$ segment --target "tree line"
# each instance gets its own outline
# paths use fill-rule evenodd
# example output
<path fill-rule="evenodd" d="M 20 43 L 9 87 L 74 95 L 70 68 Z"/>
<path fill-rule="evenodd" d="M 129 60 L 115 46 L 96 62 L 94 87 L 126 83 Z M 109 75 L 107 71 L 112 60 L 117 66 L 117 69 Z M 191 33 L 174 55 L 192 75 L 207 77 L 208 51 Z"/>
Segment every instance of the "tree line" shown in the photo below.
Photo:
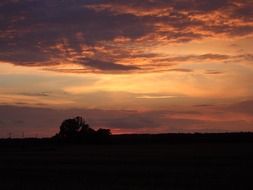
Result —
<path fill-rule="evenodd" d="M 68 140 L 91 140 L 95 140 L 108 139 L 111 134 L 111 133 L 110 129 L 106 129 L 100 128 L 98 130 L 92 129 L 89 125 L 82 117 L 78 116 L 77 117 L 69 119 L 64 120 L 61 124 L 59 133 L 57 133 L 54 137 L 55 139 Z"/>

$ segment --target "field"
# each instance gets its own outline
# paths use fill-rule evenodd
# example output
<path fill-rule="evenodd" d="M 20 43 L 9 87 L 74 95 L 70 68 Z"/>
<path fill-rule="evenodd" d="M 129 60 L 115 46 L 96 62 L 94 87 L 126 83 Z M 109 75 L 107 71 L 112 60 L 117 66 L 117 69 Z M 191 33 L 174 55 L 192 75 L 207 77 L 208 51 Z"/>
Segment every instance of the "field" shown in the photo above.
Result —
<path fill-rule="evenodd" d="M 183 142 L 185 143 L 145 144 L 124 144 L 118 145 L 114 144 L 102 145 L 55 145 L 49 144 L 22 146 L 0 146 L 0 189 L 34 189 L 38 190 L 43 189 L 75 189 L 102 190 L 106 189 L 115 190 L 140 190 L 138 189 L 151 190 L 170 189 L 174 190 L 191 189 L 211 190 L 218 189 L 238 189 L 242 190 L 247 189 L 252 189 L 253 171 L 253 142 L 228 143 L 206 142 L 191 143 Z"/>

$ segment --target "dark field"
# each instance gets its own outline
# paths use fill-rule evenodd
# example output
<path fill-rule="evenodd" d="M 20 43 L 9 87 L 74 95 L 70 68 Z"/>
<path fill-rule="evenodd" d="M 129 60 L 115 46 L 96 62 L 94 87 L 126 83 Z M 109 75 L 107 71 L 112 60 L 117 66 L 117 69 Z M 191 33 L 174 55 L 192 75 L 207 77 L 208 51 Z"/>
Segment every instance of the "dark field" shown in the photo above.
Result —
<path fill-rule="evenodd" d="M 146 144 L 96 145 L 63 145 L 46 143 L 38 145 L 4 146 L 0 146 L 0 189 L 72 189 L 87 189 L 96 190 L 113 189 L 117 190 L 132 189 L 130 190 L 139 189 L 151 190 L 168 189 L 176 190 L 187 189 L 199 189 L 203 190 L 208 189 L 212 190 L 217 189 L 253 189 L 253 142 L 247 142 L 230 143 L 226 142 L 201 142 L 195 143 L 191 142 L 185 143 Z"/>

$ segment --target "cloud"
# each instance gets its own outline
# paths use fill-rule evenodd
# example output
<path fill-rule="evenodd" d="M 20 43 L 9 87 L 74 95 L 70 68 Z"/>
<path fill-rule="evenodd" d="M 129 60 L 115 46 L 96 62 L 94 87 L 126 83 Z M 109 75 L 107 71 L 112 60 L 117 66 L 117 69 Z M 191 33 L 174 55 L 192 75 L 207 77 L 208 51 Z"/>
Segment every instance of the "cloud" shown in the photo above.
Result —
<path fill-rule="evenodd" d="M 226 108 L 227 110 L 235 112 L 244 113 L 248 114 L 253 115 L 253 100 L 246 100 L 244 101 L 230 105 Z"/>
<path fill-rule="evenodd" d="M 1 23 L 0 48 L 1 52 L 0 57 L 1 61 L 8 61 L 20 65 L 26 65 L 30 66 L 35 65 L 49 65 L 59 63 L 64 59 L 71 58 L 70 54 L 82 55 L 82 45 L 92 46 L 101 41 L 111 41 L 116 38 L 122 36 L 132 39 L 137 39 L 149 33 L 151 29 L 146 23 L 142 23 L 140 19 L 134 16 L 128 14 L 114 15 L 106 11 L 98 12 L 83 7 L 84 1 L 66 2 L 39 1 L 33 0 L 31 1 L 25 0 L 14 2 L 10 1 L 5 3 L 0 6 L 0 19 Z"/>
<path fill-rule="evenodd" d="M 90 59 L 82 59 L 84 60 L 80 60 L 80 64 L 84 65 L 88 67 L 104 71 L 123 71 L 136 70 L 140 69 L 138 67 L 129 65 L 124 65 L 111 62 L 98 60 Z"/>
<path fill-rule="evenodd" d="M 208 70 L 204 73 L 210 75 L 218 75 L 223 74 L 225 73 L 220 71 L 214 70 Z"/>
<path fill-rule="evenodd" d="M 212 36 L 220 34 L 226 34 L 227 36 L 234 35 L 236 36 L 252 34 L 252 23 L 247 23 L 253 20 L 246 19 L 252 15 L 251 11 L 252 3 L 250 2 L 241 0 L 223 1 L 216 0 L 211 2 L 207 0 L 172 0 L 168 1 L 164 0 L 152 1 L 132 1 L 134 0 L 126 1 L 115 1 L 107 0 L 102 3 L 86 5 L 90 8 L 99 11 L 107 10 L 117 14 L 125 13 L 135 15 L 149 21 L 149 22 L 158 23 L 163 26 L 164 33 L 157 31 L 158 34 L 168 34 L 168 39 L 180 40 L 181 34 L 185 35 L 186 38 L 188 33 L 189 35 L 188 41 L 201 38 L 205 36 Z M 172 31 L 175 31 L 174 36 Z M 165 28 L 170 29 L 166 31 Z M 239 22 L 233 22 L 239 20 Z M 194 28 L 194 32 L 190 32 L 193 30 Z"/>
<path fill-rule="evenodd" d="M 215 61 L 219 60 L 217 61 L 227 60 L 231 58 L 233 56 L 218 54 L 204 54 L 200 55 L 186 55 L 173 57 L 169 57 L 162 60 L 164 61 L 171 62 L 178 62 L 195 61 L 203 61 L 210 60 L 214 61 L 215 59 Z"/>
<path fill-rule="evenodd" d="M 176 68 L 174 69 L 170 69 L 167 71 L 178 72 L 193 72 L 193 70 L 191 69 L 180 68 Z"/>
<path fill-rule="evenodd" d="M 16 95 L 30 96 L 31 96 L 34 97 L 32 96 L 39 97 L 46 97 L 50 96 L 50 92 L 44 92 L 32 93 L 22 92 L 24 93 L 19 93 Z"/>
<path fill-rule="evenodd" d="M 17 65 L 30 66 L 43 66 L 47 68 L 51 66 L 56 66 L 61 67 L 67 63 L 86 66 L 80 69 L 63 69 L 53 68 L 50 70 L 82 73 L 91 72 L 104 72 L 113 71 L 113 73 L 128 72 L 132 72 L 138 70 L 138 72 L 163 71 L 169 68 L 159 68 L 149 67 L 148 64 L 153 64 L 156 59 L 162 59 L 163 55 L 159 55 L 152 53 L 147 53 L 148 51 L 143 48 L 155 44 L 164 43 L 168 44 L 175 43 L 184 43 L 209 38 L 224 38 L 245 37 L 253 34 L 252 5 L 251 1 L 233 0 L 229 1 L 207 0 L 178 0 L 136 1 L 132 0 L 124 1 L 100 0 L 95 1 L 87 0 L 64 1 L 38 0 L 25 0 L 21 1 L 1 1 L 0 8 L 0 61 L 10 62 Z M 201 55 L 196 55 L 166 58 L 168 62 L 173 61 L 200 60 L 221 60 L 229 59 L 228 55 L 210 54 L 205 54 Z M 158 63 L 155 67 L 162 67 Z M 142 66 L 138 66 L 143 62 Z"/>
<path fill-rule="evenodd" d="M 162 95 L 155 95 L 157 96 L 153 95 L 142 95 L 144 96 L 139 96 L 135 98 L 142 99 L 165 99 L 174 98 L 178 96 L 169 96 L 165 95 L 161 96 Z"/>
<path fill-rule="evenodd" d="M 193 106 L 200 107 L 211 107 L 215 105 L 209 104 L 198 104 Z"/>

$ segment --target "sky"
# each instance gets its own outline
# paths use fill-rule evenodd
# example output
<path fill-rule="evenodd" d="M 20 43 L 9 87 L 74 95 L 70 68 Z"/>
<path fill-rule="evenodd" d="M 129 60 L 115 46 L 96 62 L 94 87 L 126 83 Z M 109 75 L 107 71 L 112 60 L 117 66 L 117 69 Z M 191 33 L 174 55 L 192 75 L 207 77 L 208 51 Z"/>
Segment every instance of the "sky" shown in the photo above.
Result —
<path fill-rule="evenodd" d="M 55 135 L 62 120 L 80 115 L 84 117 L 93 128 L 110 128 L 114 134 L 125 133 L 180 133 L 253 131 L 253 0 L 109 0 L 0 0 L 0 137 L 21 137 L 24 133 L 27 137 L 36 136 L 42 137 Z"/>

